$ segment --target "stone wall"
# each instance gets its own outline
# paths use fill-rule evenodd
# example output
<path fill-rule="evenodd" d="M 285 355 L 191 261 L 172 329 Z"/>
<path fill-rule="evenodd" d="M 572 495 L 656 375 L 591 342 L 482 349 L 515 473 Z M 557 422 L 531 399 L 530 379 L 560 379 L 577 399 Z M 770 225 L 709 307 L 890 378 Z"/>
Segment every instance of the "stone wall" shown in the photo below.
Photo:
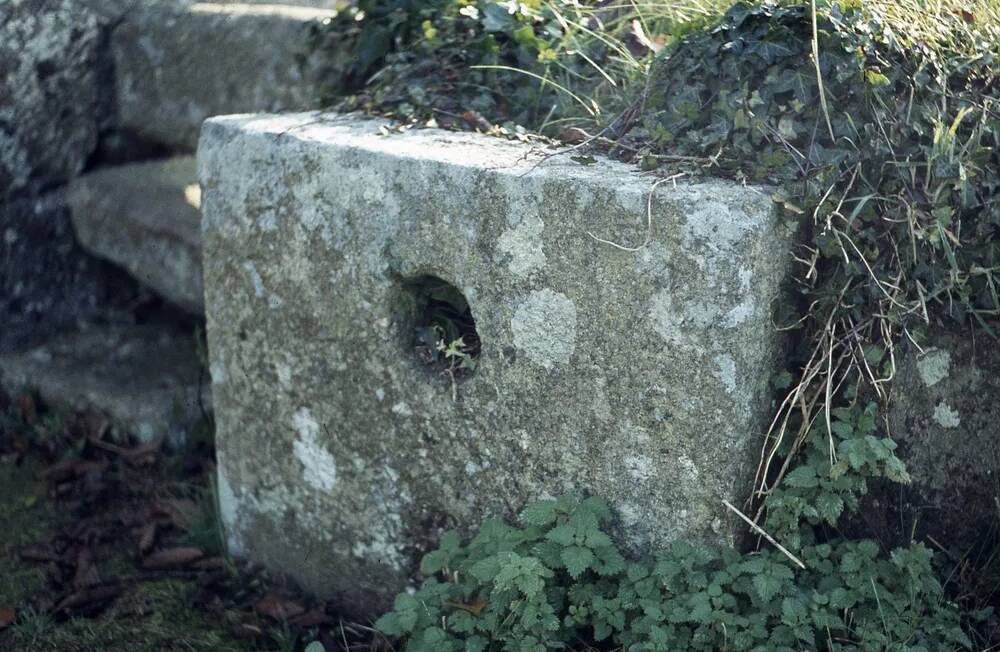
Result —
<path fill-rule="evenodd" d="M 46 399 L 73 406 L 98 405 L 143 438 L 166 427 L 165 413 L 182 426 L 200 420 L 207 397 L 194 398 L 202 374 L 193 350 L 192 325 L 202 318 L 201 254 L 197 180 L 192 157 L 203 118 L 220 113 L 309 108 L 315 83 L 305 62 L 305 34 L 311 25 L 331 15 L 324 1 L 287 3 L 201 3 L 184 0 L 8 0 L 0 10 L 0 317 L 0 386 L 11 392 L 34 386 Z M 145 351 L 153 357 L 166 338 L 187 355 L 175 360 L 179 372 L 160 388 L 124 403 L 116 394 L 127 394 L 160 367 L 126 351 Z M 125 366 L 117 386 L 106 372 L 99 383 L 91 371 L 103 342 L 105 357 Z"/>

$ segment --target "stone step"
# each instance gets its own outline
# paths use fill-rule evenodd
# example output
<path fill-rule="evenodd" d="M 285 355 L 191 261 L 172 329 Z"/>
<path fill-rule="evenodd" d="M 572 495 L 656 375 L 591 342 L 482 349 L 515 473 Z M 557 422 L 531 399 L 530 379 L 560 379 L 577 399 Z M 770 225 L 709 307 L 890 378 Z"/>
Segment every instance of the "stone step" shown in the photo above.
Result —
<path fill-rule="evenodd" d="M 721 501 L 740 504 L 749 488 L 770 411 L 768 381 L 782 362 L 782 340 L 771 323 L 771 310 L 787 273 L 789 238 L 767 191 L 724 181 L 660 183 L 621 163 L 602 159 L 585 166 L 561 156 L 545 162 L 536 147 L 478 135 L 421 129 L 381 133 L 382 121 L 309 113 L 218 117 L 206 121 L 198 151 L 203 200 L 207 326 L 216 411 L 220 498 L 231 549 L 291 575 L 308 588 L 361 612 L 375 613 L 414 578 L 417 561 L 448 527 L 468 532 L 488 516 L 509 516 L 532 499 L 576 489 L 608 498 L 619 520 L 618 541 L 634 552 L 677 540 L 729 542 L 746 529 Z M 463 337 L 465 356 L 478 355 L 473 373 L 435 354 L 434 341 L 453 329 L 448 341 Z"/>
<path fill-rule="evenodd" d="M 194 157 L 186 156 L 157 161 L 129 164 L 101 169 L 73 180 L 67 195 L 78 240 L 87 250 L 124 268 L 137 279 L 180 307 L 197 314 L 203 313 L 203 293 L 201 261 L 200 194 Z"/>
<path fill-rule="evenodd" d="M 165 434 L 172 446 L 180 446 L 203 419 L 203 410 L 211 411 L 210 390 L 197 356 L 194 338 L 177 332 L 170 327 L 155 325 L 111 325 L 60 335 L 41 345 L 23 352 L 0 354 L 0 386 L 10 394 L 33 389 L 47 404 L 68 409 L 95 408 L 109 415 L 117 427 L 145 442 Z"/>
<path fill-rule="evenodd" d="M 335 13 L 331 10 L 282 4 L 188 3 L 159 2 L 135 4 L 112 31 L 110 45 L 114 63 L 118 125 L 150 140 L 190 151 L 195 149 L 202 120 L 213 115 L 261 111 L 302 110 L 317 105 L 317 70 L 311 65 L 307 50 L 309 30 Z"/>

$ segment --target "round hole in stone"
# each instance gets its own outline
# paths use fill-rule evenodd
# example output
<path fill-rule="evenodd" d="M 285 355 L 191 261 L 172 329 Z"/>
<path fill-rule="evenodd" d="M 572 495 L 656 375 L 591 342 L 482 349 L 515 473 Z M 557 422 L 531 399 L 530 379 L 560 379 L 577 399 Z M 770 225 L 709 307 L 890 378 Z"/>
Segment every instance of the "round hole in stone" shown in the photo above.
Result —
<path fill-rule="evenodd" d="M 470 377 L 475 371 L 479 361 L 481 345 L 474 318 L 466 298 L 458 288 L 441 278 L 433 275 L 425 275 L 403 281 L 404 295 L 410 316 L 409 323 L 408 341 L 419 362 L 428 369 L 455 379 Z"/>

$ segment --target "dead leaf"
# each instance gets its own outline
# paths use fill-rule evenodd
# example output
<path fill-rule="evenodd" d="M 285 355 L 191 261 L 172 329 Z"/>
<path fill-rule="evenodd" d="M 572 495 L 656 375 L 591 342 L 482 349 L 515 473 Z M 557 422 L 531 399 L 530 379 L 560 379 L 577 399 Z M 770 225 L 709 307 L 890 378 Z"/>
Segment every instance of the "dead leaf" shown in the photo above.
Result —
<path fill-rule="evenodd" d="M 289 624 L 295 626 L 305 628 L 315 627 L 323 625 L 328 625 L 332 623 L 332 619 L 324 612 L 318 609 L 312 609 L 289 619 Z"/>
<path fill-rule="evenodd" d="M 94 563 L 92 553 L 86 548 L 81 548 L 77 555 L 76 562 L 76 568 L 72 582 L 74 589 L 81 590 L 98 585 L 102 582 L 101 581 L 97 568 Z"/>
<path fill-rule="evenodd" d="M 8 607 L 0 607 L 0 631 L 4 630 L 13 623 L 16 618 L 16 612 L 14 608 Z"/>
<path fill-rule="evenodd" d="M 135 466 L 147 466 L 155 462 L 156 458 L 166 439 L 166 434 L 161 434 L 149 442 L 123 452 L 123 456 L 130 465 Z"/>
<path fill-rule="evenodd" d="M 580 128 L 576 127 L 570 127 L 565 129 L 562 135 L 563 142 L 573 145 L 582 143 L 589 138 L 587 132 Z"/>
<path fill-rule="evenodd" d="M 463 112 L 462 117 L 469 126 L 481 131 L 488 132 L 492 128 L 492 124 L 478 112 L 471 110 Z"/>
<path fill-rule="evenodd" d="M 161 550 L 152 554 L 144 559 L 142 563 L 143 568 L 149 570 L 166 570 L 182 568 L 191 564 L 203 557 L 203 552 L 199 549 L 191 547 L 177 547 Z"/>
<path fill-rule="evenodd" d="M 255 610 L 263 615 L 279 620 L 283 620 L 293 618 L 305 612 L 305 608 L 299 603 L 293 600 L 283 598 L 273 593 L 268 593 L 255 604 Z"/>
<path fill-rule="evenodd" d="M 143 526 L 139 533 L 138 548 L 140 555 L 145 555 L 150 551 L 155 543 L 157 532 L 157 524 L 154 522 L 150 522 Z"/>
<path fill-rule="evenodd" d="M 54 612 L 67 611 L 76 611 L 87 610 L 94 607 L 100 606 L 121 594 L 121 587 L 117 585 L 105 585 L 82 590 L 72 593 L 57 603 L 53 609 Z"/>
<path fill-rule="evenodd" d="M 27 424 L 33 424 L 37 418 L 37 405 L 33 396 L 29 394 L 21 394 L 16 398 L 17 407 L 20 418 Z"/>
<path fill-rule="evenodd" d="M 445 604 L 450 607 L 466 611 L 478 616 L 483 609 L 489 604 L 481 598 L 477 598 L 473 603 L 469 604 L 460 603 L 452 601 L 447 601 Z"/>
<path fill-rule="evenodd" d="M 210 557 L 198 561 L 195 565 L 198 570 L 214 571 L 222 570 L 225 566 L 225 559 L 220 556 L 216 556 Z"/>
<path fill-rule="evenodd" d="M 257 638 L 263 635 L 262 629 L 252 624 L 238 624 L 233 627 L 233 635 L 238 639 L 252 639 Z"/>
<path fill-rule="evenodd" d="M 33 562 L 51 562 L 60 559 L 60 555 L 57 554 L 50 544 L 29 544 L 20 550 L 19 554 L 22 560 Z"/>

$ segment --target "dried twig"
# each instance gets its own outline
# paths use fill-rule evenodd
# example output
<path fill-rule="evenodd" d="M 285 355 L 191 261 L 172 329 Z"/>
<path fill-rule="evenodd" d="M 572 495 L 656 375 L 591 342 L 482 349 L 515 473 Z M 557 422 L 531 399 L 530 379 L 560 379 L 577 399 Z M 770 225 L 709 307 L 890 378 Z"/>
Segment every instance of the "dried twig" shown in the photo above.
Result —
<path fill-rule="evenodd" d="M 744 521 L 757 533 L 763 537 L 787 557 L 800 568 L 806 570 L 805 564 L 789 551 L 780 544 L 764 530 L 750 519 L 744 514 L 730 503 L 723 499 L 723 504 L 737 515 Z"/>

